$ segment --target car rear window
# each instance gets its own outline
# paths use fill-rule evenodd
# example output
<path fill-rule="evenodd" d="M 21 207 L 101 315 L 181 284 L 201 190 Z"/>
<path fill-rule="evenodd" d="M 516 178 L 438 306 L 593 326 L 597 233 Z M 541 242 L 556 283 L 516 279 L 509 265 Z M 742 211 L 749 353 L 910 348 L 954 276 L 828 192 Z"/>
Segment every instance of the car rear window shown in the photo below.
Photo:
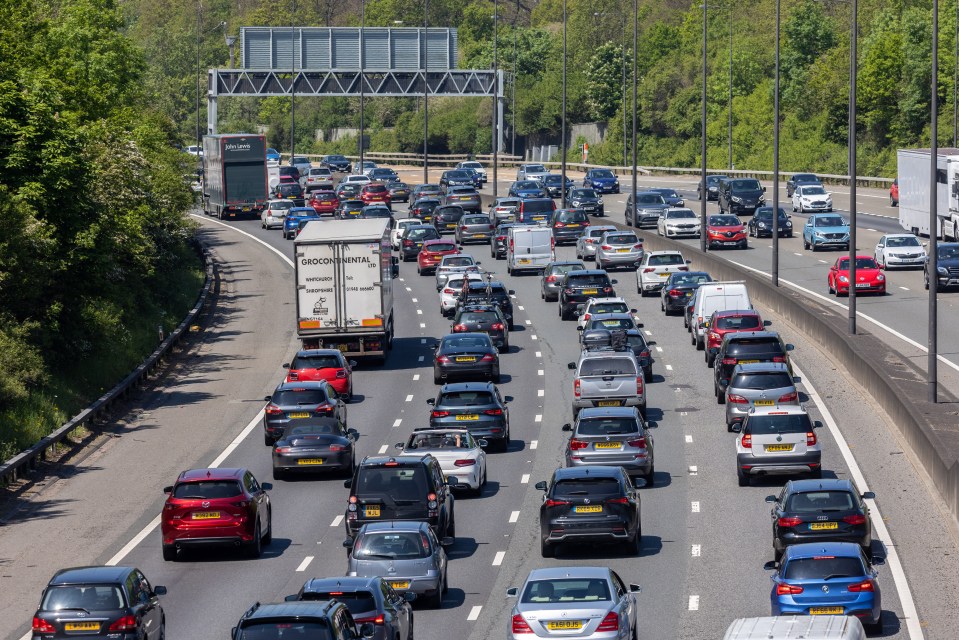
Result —
<path fill-rule="evenodd" d="M 637 333 L 631 333 L 627 335 L 627 341 L 630 346 L 634 351 L 637 349 L 641 351 L 647 349 L 647 344 L 645 338 L 641 335 Z"/>
<path fill-rule="evenodd" d="M 493 394 L 487 391 L 474 391 L 452 391 L 442 394 L 436 404 L 451 407 L 462 407 L 483 405 L 493 403 Z"/>
<path fill-rule="evenodd" d="M 527 584 L 521 599 L 522 603 L 556 603 L 610 600 L 610 594 L 607 581 L 603 579 L 577 578 L 563 578 L 557 579 L 532 581 Z"/>
<path fill-rule="evenodd" d="M 753 355 L 765 355 L 775 353 L 783 354 L 783 349 L 781 344 L 778 339 L 763 338 L 765 339 L 749 339 L 732 341 L 727 348 L 727 355 L 739 357 Z"/>
<path fill-rule="evenodd" d="M 639 242 L 638 237 L 634 234 L 618 234 L 614 235 L 606 235 L 606 242 L 613 244 L 635 244 Z"/>
<path fill-rule="evenodd" d="M 851 494 L 847 491 L 813 491 L 811 492 L 797 493 L 790 495 L 784 506 L 786 510 L 795 513 L 815 513 L 833 511 L 847 511 L 857 508 L 856 502 Z"/>
<path fill-rule="evenodd" d="M 595 303 L 589 307 L 589 314 L 624 313 L 630 312 L 626 302 L 608 302 L 606 303 Z"/>
<path fill-rule="evenodd" d="M 284 438 L 295 437 L 299 437 L 311 440 L 310 436 L 337 435 L 341 433 L 340 428 L 334 419 L 324 418 L 324 422 L 317 422 L 310 424 L 299 424 L 300 419 L 286 426 L 283 434 Z"/>
<path fill-rule="evenodd" d="M 436 211 L 437 216 L 441 219 L 447 221 L 457 221 L 461 219 L 463 215 L 463 209 L 444 209 Z"/>
<path fill-rule="evenodd" d="M 437 237 L 437 232 L 433 229 L 412 229 L 407 232 L 407 238 L 413 240 L 433 239 Z"/>
<path fill-rule="evenodd" d="M 327 400 L 325 391 L 321 389 L 288 389 L 274 392 L 272 399 L 273 403 L 280 406 L 299 405 L 314 405 L 323 403 Z"/>
<path fill-rule="evenodd" d="M 598 287 L 604 287 L 609 286 L 609 281 L 607 276 L 603 274 L 590 274 L 588 275 L 572 275 L 567 277 L 567 285 L 574 287 L 587 287 L 591 286 Z"/>
<path fill-rule="evenodd" d="M 721 316 L 716 319 L 716 328 L 726 330 L 738 330 L 757 329 L 761 327 L 760 319 L 757 316 L 750 315 L 746 316 Z"/>
<path fill-rule="evenodd" d="M 635 419 L 626 417 L 604 417 L 602 418 L 591 418 L 581 419 L 577 426 L 577 433 L 580 435 L 594 435 L 598 436 L 624 434 L 637 433 L 639 428 Z"/>
<path fill-rule="evenodd" d="M 423 248 L 426 250 L 432 252 L 438 252 L 451 251 L 456 250 L 456 245 L 451 243 L 434 243 Z"/>
<path fill-rule="evenodd" d="M 472 256 L 447 256 L 443 258 L 442 266 L 451 266 L 455 267 L 464 266 L 470 266 L 475 264 Z"/>
<path fill-rule="evenodd" d="M 398 531 L 378 531 L 365 533 L 357 539 L 352 552 L 353 556 L 358 559 L 408 559 L 429 557 L 430 553 L 430 547 L 428 539 L 422 534 L 415 531 L 410 532 Z"/>
<path fill-rule="evenodd" d="M 54 611 L 68 609 L 84 609 L 90 612 L 119 609 L 125 606 L 122 591 L 118 586 L 110 585 L 67 585 L 50 587 L 46 590 L 40 609 L 46 611 Z"/>
<path fill-rule="evenodd" d="M 577 210 L 570 210 L 558 212 L 555 217 L 555 221 L 566 223 L 585 222 L 588 218 L 584 212 Z"/>
<path fill-rule="evenodd" d="M 813 430 L 808 415 L 804 414 L 766 415 L 752 415 L 747 418 L 747 430 L 754 435 L 769 435 L 783 433 L 805 433 Z"/>
<path fill-rule="evenodd" d="M 473 333 L 466 335 L 462 335 L 448 336 L 443 339 L 443 345 L 442 350 L 446 352 L 462 350 L 472 350 L 490 348 L 492 344 L 488 336 L 484 333 Z"/>
<path fill-rule="evenodd" d="M 681 254 L 667 254 L 663 255 L 650 255 L 647 265 L 651 266 L 659 266 L 680 265 L 684 264 L 684 260 Z"/>
<path fill-rule="evenodd" d="M 293 208 L 293 203 L 288 201 L 284 201 L 282 202 L 271 202 L 269 205 L 269 209 L 274 210 L 287 210 Z"/>
<path fill-rule="evenodd" d="M 554 499 L 582 496 L 599 499 L 603 499 L 622 495 L 622 490 L 618 478 L 608 477 L 597 477 L 595 478 L 584 478 L 560 480 L 552 487 L 552 495 Z"/>
<path fill-rule="evenodd" d="M 584 269 L 584 265 L 581 263 L 576 263 L 574 264 L 560 264 L 551 266 L 549 272 L 551 275 L 560 274 L 565 274 L 571 271 Z"/>
<path fill-rule="evenodd" d="M 429 485 L 426 475 L 426 469 L 419 463 L 395 466 L 361 466 L 355 486 L 354 496 L 388 496 L 394 500 L 415 501 L 425 501 L 428 493 Z"/>
<path fill-rule="evenodd" d="M 498 316 L 496 312 L 492 311 L 484 311 L 482 312 L 466 312 L 462 313 L 459 319 L 460 323 L 478 323 L 482 322 L 487 323 L 493 323 L 498 321 Z"/>
<path fill-rule="evenodd" d="M 580 376 L 624 375 L 635 375 L 636 371 L 635 366 L 632 360 L 627 358 L 613 357 L 605 357 L 603 358 L 591 358 L 584 361 L 581 366 L 580 371 Z"/>
<path fill-rule="evenodd" d="M 598 238 L 603 236 L 609 229 L 597 228 L 591 228 L 585 233 L 591 238 Z"/>
<path fill-rule="evenodd" d="M 182 482 L 176 485 L 172 494 L 174 498 L 189 499 L 211 499 L 228 498 L 240 495 L 242 492 L 238 483 L 234 480 L 203 480 L 192 482 Z"/>
<path fill-rule="evenodd" d="M 787 387 L 791 387 L 793 383 L 787 372 L 771 372 L 769 373 L 741 373 L 734 376 L 730 384 L 731 387 L 740 389 L 759 390 Z"/>
<path fill-rule="evenodd" d="M 783 577 L 788 580 L 839 578 L 857 577 L 867 575 L 861 559 L 853 557 L 817 556 L 809 558 L 796 558 L 788 561 L 783 573 Z"/>
<path fill-rule="evenodd" d="M 554 210 L 554 203 L 550 200 L 544 200 L 540 201 L 536 200 L 524 201 L 520 206 L 524 213 L 552 213 Z"/>
<path fill-rule="evenodd" d="M 290 366 L 291 369 L 310 369 L 339 368 L 342 366 L 338 357 L 334 355 L 309 355 L 307 356 L 296 356 Z"/>
<path fill-rule="evenodd" d="M 474 446 L 468 434 L 463 432 L 440 432 L 432 431 L 427 433 L 414 434 L 411 438 L 407 448 L 412 449 L 469 449 Z"/>
<path fill-rule="evenodd" d="M 305 601 L 312 600 L 318 600 L 322 601 L 334 599 L 346 605 L 350 612 L 354 615 L 371 611 L 376 609 L 377 607 L 373 594 L 367 591 L 345 592 L 341 591 L 329 592 L 315 592 L 311 591 L 303 593 L 300 599 Z"/>
<path fill-rule="evenodd" d="M 243 625 L 238 636 L 238 640 L 287 640 L 291 638 L 308 638 L 312 640 L 332 640 L 331 631 L 323 620 L 318 619 L 306 621 L 299 619 L 291 619 L 289 620 L 266 620 L 262 621 L 254 620 Z"/>
<path fill-rule="evenodd" d="M 366 193 L 383 193 L 387 191 L 385 185 L 377 184 L 373 184 L 365 187 Z"/>

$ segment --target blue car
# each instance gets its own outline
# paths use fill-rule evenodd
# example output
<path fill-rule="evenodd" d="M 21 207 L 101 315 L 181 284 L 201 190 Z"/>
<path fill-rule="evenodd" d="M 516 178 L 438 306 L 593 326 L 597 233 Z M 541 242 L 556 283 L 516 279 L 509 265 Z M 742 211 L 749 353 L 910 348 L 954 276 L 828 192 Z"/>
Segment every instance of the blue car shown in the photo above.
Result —
<path fill-rule="evenodd" d="M 850 242 L 850 228 L 848 223 L 842 216 L 832 213 L 810 215 L 803 229 L 803 243 L 804 249 L 811 249 L 816 251 L 822 248 L 839 248 L 848 251 Z"/>
<path fill-rule="evenodd" d="M 549 197 L 545 189 L 539 181 L 535 180 L 520 180 L 512 183 L 509 189 L 508 196 L 524 199 L 531 198 L 545 198 Z"/>
<path fill-rule="evenodd" d="M 600 193 L 620 193 L 620 184 L 618 178 L 608 169 L 591 169 L 584 175 L 583 184 L 583 188 L 591 188 Z"/>
<path fill-rule="evenodd" d="M 266 157 L 267 161 L 274 161 L 279 162 L 281 158 L 280 152 L 273 148 L 268 148 L 266 151 Z"/>
<path fill-rule="evenodd" d="M 677 190 L 670 188 L 649 188 L 648 191 L 657 192 L 661 194 L 666 202 L 671 207 L 683 207 L 685 204 L 684 198 L 675 191 Z"/>
<path fill-rule="evenodd" d="M 308 220 L 320 220 L 321 216 L 311 207 L 295 207 L 289 210 L 289 211 L 284 219 L 283 234 L 284 239 L 295 239 L 301 221 Z"/>
<path fill-rule="evenodd" d="M 771 596 L 771 615 L 848 615 L 857 617 L 866 629 L 872 631 L 881 631 L 881 594 L 876 571 L 866 558 L 859 544 L 845 542 L 828 543 L 805 543 L 788 547 L 779 562 L 767 562 L 765 568 L 773 570 Z M 873 565 L 883 564 L 883 559 L 874 558 Z"/>

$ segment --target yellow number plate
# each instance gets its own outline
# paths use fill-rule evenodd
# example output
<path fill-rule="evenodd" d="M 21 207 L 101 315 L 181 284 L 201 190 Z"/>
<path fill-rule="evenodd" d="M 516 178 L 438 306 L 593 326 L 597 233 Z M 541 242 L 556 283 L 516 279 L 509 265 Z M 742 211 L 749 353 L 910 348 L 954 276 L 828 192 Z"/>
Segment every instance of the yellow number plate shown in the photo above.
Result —
<path fill-rule="evenodd" d="M 617 442 L 598 442 L 593 446 L 597 449 L 621 449 L 623 443 Z"/>
<path fill-rule="evenodd" d="M 294 412 L 294 413 L 287 414 L 289 418 L 294 419 L 308 418 L 310 414 L 307 412 Z"/>
<path fill-rule="evenodd" d="M 368 505 L 364 507 L 365 517 L 380 517 L 381 513 L 380 505 Z"/>
<path fill-rule="evenodd" d="M 669 272 L 657 272 L 657 274 L 656 275 L 660 277 L 665 277 L 669 276 Z"/>
<path fill-rule="evenodd" d="M 469 356 L 471 357 L 456 357 L 455 360 L 457 362 L 462 362 L 466 363 L 471 362 L 475 362 L 477 357 L 473 357 Z"/>
<path fill-rule="evenodd" d="M 758 360 L 752 359 L 754 360 L 738 360 L 738 364 L 752 364 L 757 363 L 760 361 Z"/>
<path fill-rule="evenodd" d="M 809 528 L 811 530 L 833 530 L 838 529 L 838 522 L 819 522 L 817 523 L 810 523 Z"/>
<path fill-rule="evenodd" d="M 323 465 L 323 459 L 319 458 L 307 458 L 305 459 L 298 459 L 297 462 L 298 465 Z"/>
<path fill-rule="evenodd" d="M 99 631 L 101 625 L 97 622 L 74 622 L 72 623 L 65 623 L 64 627 L 65 631 Z"/>
<path fill-rule="evenodd" d="M 617 249 L 617 253 L 626 253 L 630 251 L 631 250 L 627 248 L 625 249 Z"/>
<path fill-rule="evenodd" d="M 338 345 L 337 344 L 337 349 L 341 352 L 347 352 L 348 350 L 348 345 L 342 344 Z"/>
<path fill-rule="evenodd" d="M 201 520 L 216 519 L 220 518 L 220 511 L 214 512 L 195 512 L 191 515 L 193 520 Z"/>
<path fill-rule="evenodd" d="M 574 506 L 574 513 L 600 513 L 603 511 L 603 507 L 600 505 L 585 505 L 581 506 Z"/>
<path fill-rule="evenodd" d="M 567 224 L 567 228 L 577 228 L 581 225 L 574 223 L 570 224 Z"/>
<path fill-rule="evenodd" d="M 580 630 L 583 626 L 581 621 L 561 620 L 559 621 L 551 621 L 547 622 L 547 629 L 552 631 L 559 630 Z"/>
<path fill-rule="evenodd" d="M 772 406 L 775 404 L 774 401 L 770 400 L 758 400 L 754 401 L 754 406 Z"/>
<path fill-rule="evenodd" d="M 529 264 L 530 260 L 528 259 L 522 258 L 524 259 L 519 259 L 518 262 L 520 264 Z"/>
<path fill-rule="evenodd" d="M 773 445 L 765 445 L 765 451 L 770 452 L 785 452 L 792 451 L 794 446 L 793 444 L 777 444 Z"/>
<path fill-rule="evenodd" d="M 594 295 L 598 293 L 598 289 L 587 289 L 582 292 L 585 295 Z"/>
<path fill-rule="evenodd" d="M 485 235 L 481 233 L 477 233 L 472 235 L 472 237 L 477 238 L 485 237 Z"/>
<path fill-rule="evenodd" d="M 607 400 L 603 401 L 599 401 L 597 404 L 601 407 L 616 407 L 621 406 L 621 401 L 617 400 Z"/>
<path fill-rule="evenodd" d="M 461 415 L 457 415 L 456 418 L 457 421 L 477 421 L 479 418 L 478 414 L 463 414 Z"/>
<path fill-rule="evenodd" d="M 392 588 L 400 590 L 408 589 L 410 585 L 410 581 L 391 581 L 389 583 Z"/>
<path fill-rule="evenodd" d="M 810 615 L 840 615 L 844 613 L 844 607 L 811 607 L 809 611 Z"/>

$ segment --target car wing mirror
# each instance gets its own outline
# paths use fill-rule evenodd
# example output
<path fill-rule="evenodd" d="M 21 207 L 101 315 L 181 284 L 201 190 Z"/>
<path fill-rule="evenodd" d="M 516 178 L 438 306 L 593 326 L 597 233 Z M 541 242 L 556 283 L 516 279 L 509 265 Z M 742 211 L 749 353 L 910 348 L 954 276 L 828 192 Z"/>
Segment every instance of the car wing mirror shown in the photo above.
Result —
<path fill-rule="evenodd" d="M 508 395 L 504 397 L 504 403 L 509 403 L 513 401 L 514 400 L 513 396 L 510 396 Z"/>
<path fill-rule="evenodd" d="M 546 491 L 548 486 L 546 481 L 539 481 L 541 482 L 537 482 L 534 486 L 535 489 L 543 491 Z"/>
<path fill-rule="evenodd" d="M 359 431 L 354 428 L 349 428 L 348 430 L 347 428 L 347 433 L 353 437 L 355 439 L 359 438 L 360 434 Z"/>
<path fill-rule="evenodd" d="M 614 285 L 618 284 L 618 280 L 614 279 L 613 279 L 609 282 Z"/>
<path fill-rule="evenodd" d="M 774 503 L 777 501 L 775 495 L 768 495 L 770 496 L 766 496 L 765 501 L 767 503 Z"/>
<path fill-rule="evenodd" d="M 572 431 L 572 426 L 570 423 L 566 423 L 562 425 L 562 431 L 566 432 L 571 431 Z"/>
<path fill-rule="evenodd" d="M 636 584 L 630 584 L 629 587 L 629 591 L 632 593 L 641 593 L 642 589 L 640 585 Z"/>
<path fill-rule="evenodd" d="M 793 344 L 786 344 L 785 347 L 786 347 L 786 351 L 793 351 L 795 348 Z"/>
<path fill-rule="evenodd" d="M 374 623 L 370 622 L 366 622 L 361 624 L 359 629 L 361 637 L 364 639 L 370 639 L 374 637 L 375 633 L 375 628 Z"/>
<path fill-rule="evenodd" d="M 351 488 L 352 486 L 352 478 L 344 481 L 343 486 L 346 488 Z"/>
<path fill-rule="evenodd" d="M 432 406 L 435 405 L 435 398 L 428 398 L 426 401 L 427 404 Z"/>
<path fill-rule="evenodd" d="M 801 377 L 799 376 L 793 376 L 793 383 L 796 384 L 800 384 L 802 381 Z"/>
<path fill-rule="evenodd" d="M 357 361 L 353 360 L 351 360 L 347 362 L 349 363 L 350 368 L 354 368 L 357 367 Z"/>
<path fill-rule="evenodd" d="M 636 325 L 639 328 L 644 328 L 644 323 L 641 323 L 637 322 Z"/>
<path fill-rule="evenodd" d="M 292 594 L 285 596 L 284 601 L 289 602 L 298 601 L 298 598 L 299 599 L 297 594 Z"/>
<path fill-rule="evenodd" d="M 268 395 L 264 397 L 264 401 L 269 402 L 272 400 L 272 396 L 270 395 Z"/>
<path fill-rule="evenodd" d="M 172 493 L 173 489 L 173 486 L 167 486 L 163 488 L 163 493 L 168 493 L 166 494 Z"/>
<path fill-rule="evenodd" d="M 567 364 L 567 368 L 570 370 L 575 370 L 576 368 L 576 363 L 572 362 L 571 362 Z"/>
<path fill-rule="evenodd" d="M 510 289 L 509 291 L 508 289 L 508 295 L 515 295 L 515 290 Z"/>
<path fill-rule="evenodd" d="M 763 326 L 766 327 L 771 326 L 772 324 L 772 322 L 768 320 L 764 320 L 763 322 Z"/>
<path fill-rule="evenodd" d="M 641 478 L 636 478 L 633 482 L 634 487 L 637 489 L 647 486 L 647 482 L 645 479 Z"/>
<path fill-rule="evenodd" d="M 880 566 L 885 565 L 886 561 L 884 557 L 878 556 L 874 556 L 876 557 L 873 557 L 870 564 L 875 567 L 876 566 Z"/>
<path fill-rule="evenodd" d="M 394 445 L 394 447 L 395 449 L 402 450 L 404 449 L 405 445 L 403 442 L 399 442 Z"/>
<path fill-rule="evenodd" d="M 489 444 L 487 440 L 485 439 L 477 439 L 476 443 L 477 441 L 478 446 L 483 447 L 487 447 Z"/>
<path fill-rule="evenodd" d="M 576 328 L 576 330 L 580 332 L 584 331 L 585 327 L 581 325 L 577 325 Z"/>
<path fill-rule="evenodd" d="M 345 548 L 353 548 L 354 544 L 354 539 L 352 538 L 347 538 L 343 540 L 342 545 Z"/>
<path fill-rule="evenodd" d="M 518 591 L 516 587 L 511 587 L 507 588 L 506 593 L 507 597 L 513 598 L 517 597 L 517 591 Z"/>
<path fill-rule="evenodd" d="M 166 595 L 168 591 L 166 586 L 155 586 L 153 590 L 153 596 L 161 596 Z"/>
<path fill-rule="evenodd" d="M 460 484 L 459 479 L 455 476 L 447 476 L 445 484 L 451 486 L 455 486 L 459 484 Z"/>
<path fill-rule="evenodd" d="M 860 495 L 864 499 L 875 499 L 875 493 L 871 491 L 867 491 Z"/>
<path fill-rule="evenodd" d="M 409 591 L 403 593 L 403 599 L 407 602 L 412 602 L 416 599 L 416 595 L 415 592 Z"/>
<path fill-rule="evenodd" d="M 290 367 L 290 363 L 285 363 L 280 366 L 285 369 L 289 369 Z"/>
<path fill-rule="evenodd" d="M 822 428 L 823 424 L 821 421 L 817 420 L 813 422 L 813 427 L 817 429 Z"/>
<path fill-rule="evenodd" d="M 768 571 L 779 570 L 779 562 L 775 561 L 767 561 L 763 566 L 764 569 Z"/>
<path fill-rule="evenodd" d="M 730 427 L 732 431 L 738 433 L 742 431 L 742 425 L 739 423 L 735 423 L 730 426 Z"/>

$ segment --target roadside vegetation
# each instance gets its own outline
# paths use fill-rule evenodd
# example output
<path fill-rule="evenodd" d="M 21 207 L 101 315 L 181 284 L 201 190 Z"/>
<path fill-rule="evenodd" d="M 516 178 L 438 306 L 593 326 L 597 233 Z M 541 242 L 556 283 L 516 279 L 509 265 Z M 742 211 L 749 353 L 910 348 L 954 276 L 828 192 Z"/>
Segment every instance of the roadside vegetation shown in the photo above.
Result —
<path fill-rule="evenodd" d="M 189 243 L 194 230 L 183 215 L 193 200 L 185 177 L 194 167 L 175 146 L 180 135 L 170 115 L 156 108 L 142 89 L 148 66 L 139 46 L 125 34 L 121 14 L 113 0 L 26 0 L 0 4 L 0 323 L 0 461 L 31 445 L 118 381 L 158 345 L 158 325 L 168 333 L 194 303 L 203 279 L 201 264 Z"/>

